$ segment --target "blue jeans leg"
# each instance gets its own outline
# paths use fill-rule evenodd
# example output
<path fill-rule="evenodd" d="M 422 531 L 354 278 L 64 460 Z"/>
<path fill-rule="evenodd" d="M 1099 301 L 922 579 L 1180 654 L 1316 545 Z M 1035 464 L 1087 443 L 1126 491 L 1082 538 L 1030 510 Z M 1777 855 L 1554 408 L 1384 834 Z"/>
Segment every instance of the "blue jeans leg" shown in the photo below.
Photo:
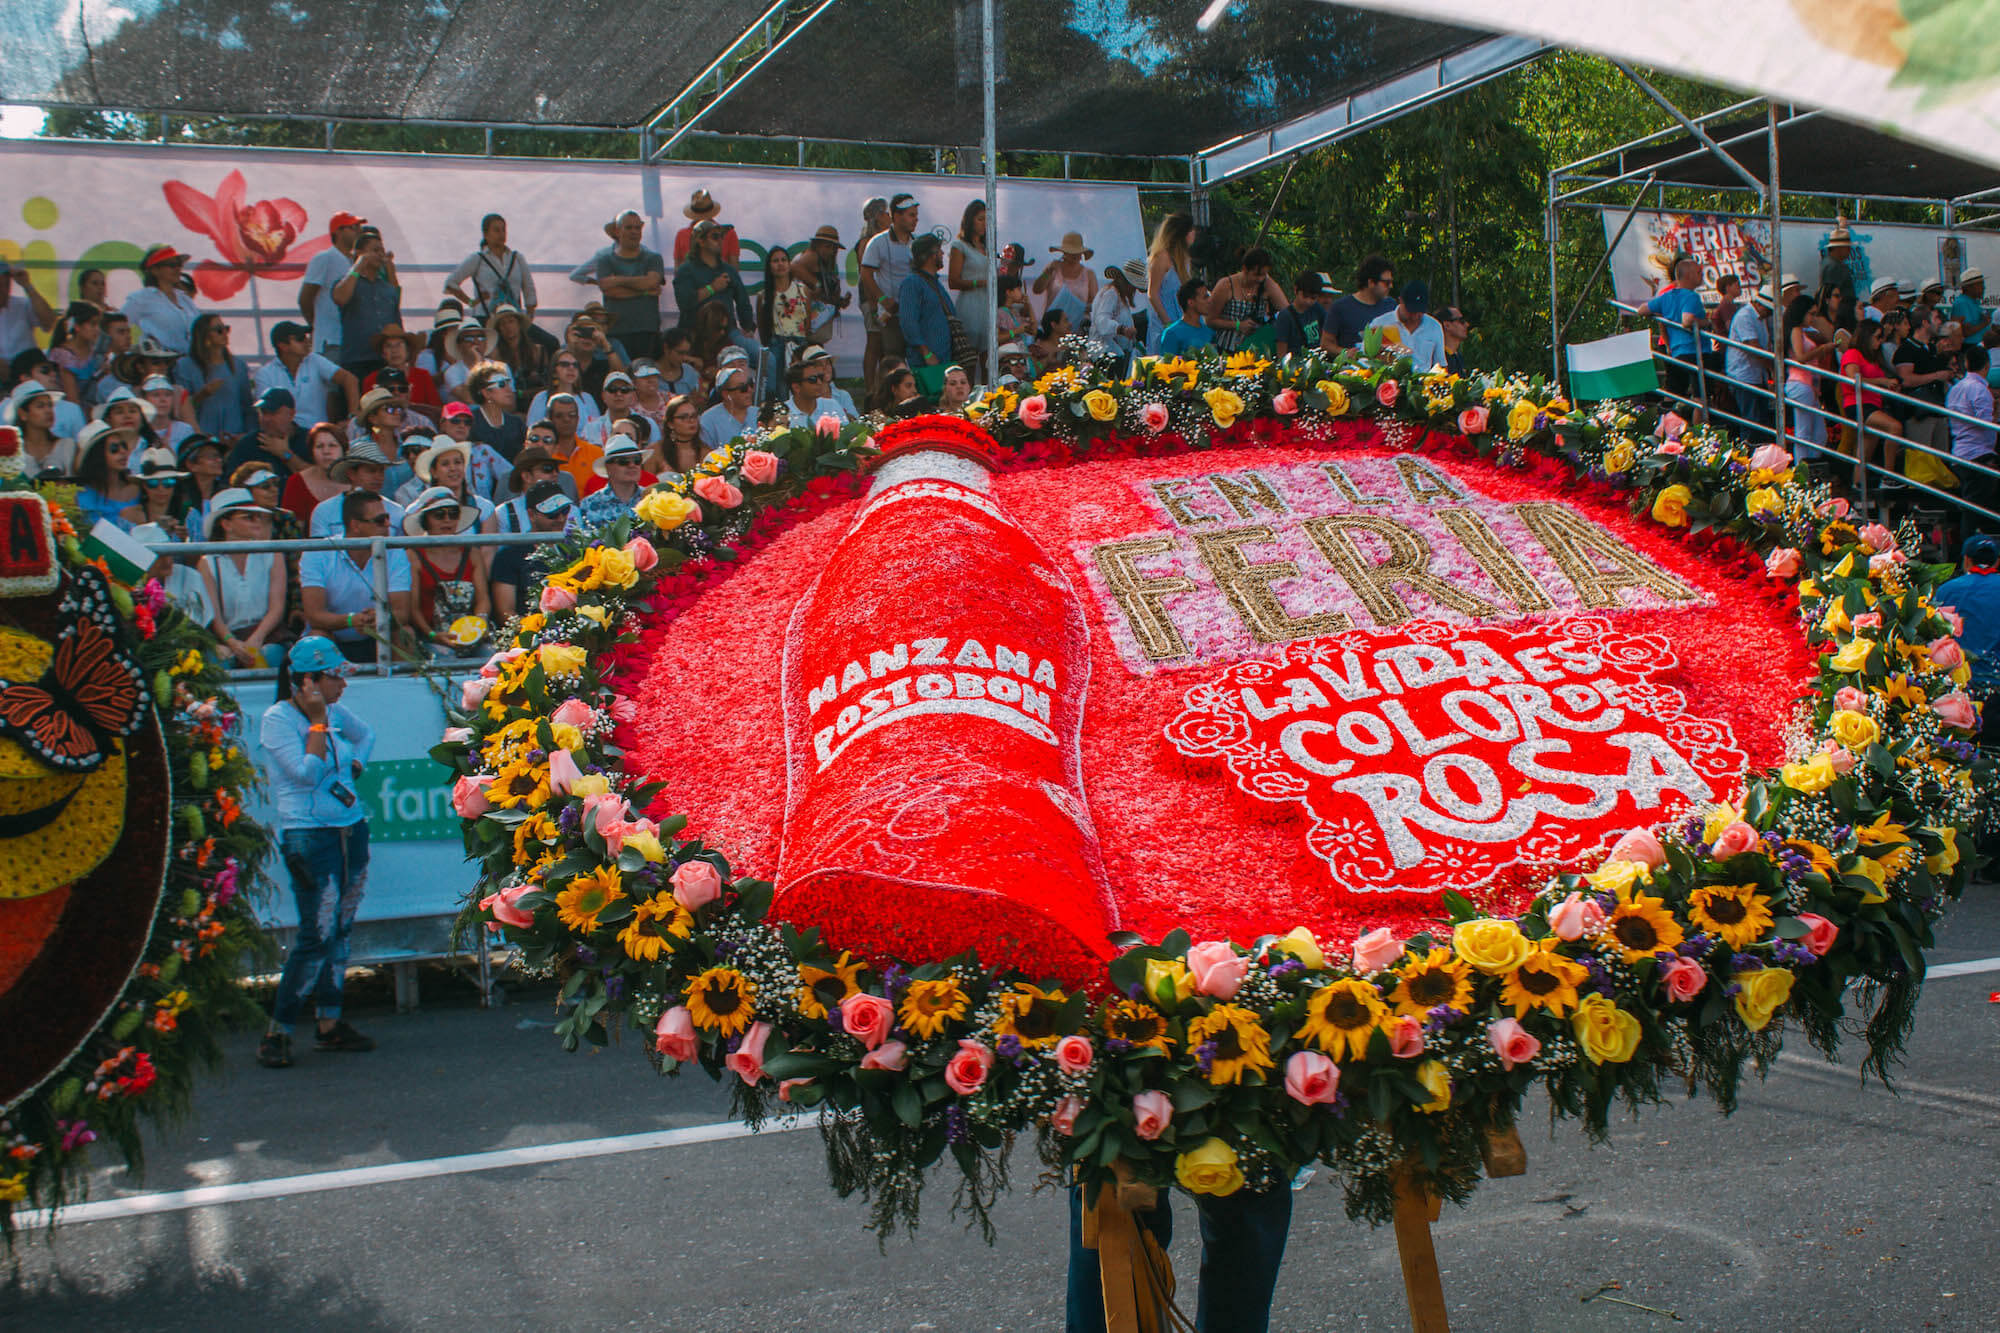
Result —
<path fill-rule="evenodd" d="M 1065 1328 L 1065 1333 L 1104 1333 L 1106 1322 L 1102 1296 L 1101 1273 L 1098 1251 L 1084 1246 L 1082 1238 L 1083 1194 L 1081 1187 L 1072 1186 L 1069 1190 L 1070 1241 Z M 1135 1220 L 1152 1231 L 1163 1248 L 1171 1244 L 1172 1218 L 1169 1192 L 1162 1191 L 1159 1204 L 1153 1209 L 1138 1215 Z"/>
<path fill-rule="evenodd" d="M 366 822 L 347 827 L 286 829 L 281 836 L 281 849 L 291 881 L 299 919 L 298 931 L 280 977 L 273 1017 L 277 1024 L 288 1029 L 298 1023 L 308 995 L 312 995 L 319 1019 L 331 1020 L 340 1017 L 343 983 L 352 925 L 364 892 L 369 854 Z"/>
<path fill-rule="evenodd" d="M 1283 1180 L 1264 1194 L 1241 1190 L 1229 1196 L 1198 1196 L 1197 1204 L 1202 1242 L 1200 1289 L 1196 1320 L 1200 1333 L 1267 1333 L 1270 1309 L 1287 1240 L 1292 1210 L 1292 1190 Z"/>

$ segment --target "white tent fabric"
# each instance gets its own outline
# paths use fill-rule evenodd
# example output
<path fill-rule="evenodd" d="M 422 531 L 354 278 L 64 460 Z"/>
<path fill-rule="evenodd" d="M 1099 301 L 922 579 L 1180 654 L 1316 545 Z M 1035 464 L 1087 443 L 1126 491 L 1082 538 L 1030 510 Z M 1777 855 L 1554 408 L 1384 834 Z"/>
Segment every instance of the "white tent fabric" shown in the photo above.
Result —
<path fill-rule="evenodd" d="M 1993 0 L 1338 0 L 1346 6 L 1394 12 L 1422 20 L 1538 36 L 1558 44 L 1825 110 L 2000 167 L 2000 41 L 1993 30 L 2000 8 Z"/>

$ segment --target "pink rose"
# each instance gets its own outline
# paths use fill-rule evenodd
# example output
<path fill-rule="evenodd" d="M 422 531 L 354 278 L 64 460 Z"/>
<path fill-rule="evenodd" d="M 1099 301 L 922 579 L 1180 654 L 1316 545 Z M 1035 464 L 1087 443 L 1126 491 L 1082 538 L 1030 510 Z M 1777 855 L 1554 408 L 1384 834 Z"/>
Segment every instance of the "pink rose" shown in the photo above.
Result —
<path fill-rule="evenodd" d="M 946 1067 L 944 1076 L 948 1087 L 959 1096 L 970 1096 L 980 1090 L 994 1061 L 993 1051 L 982 1043 L 968 1039 L 960 1039 L 958 1053 L 951 1058 Z"/>
<path fill-rule="evenodd" d="M 1656 869 L 1665 864 L 1666 858 L 1664 849 L 1650 829 L 1639 827 L 1626 832 L 1614 845 L 1607 859 L 1636 862 L 1645 865 L 1650 869 Z"/>
<path fill-rule="evenodd" d="M 1767 557 L 1766 566 L 1767 573 L 1772 577 L 1782 579 L 1797 578 L 1801 565 L 1801 553 L 1795 548 L 1786 547 L 1775 550 Z"/>
<path fill-rule="evenodd" d="M 453 787 L 452 801 L 455 811 L 463 818 L 476 818 L 493 808 L 485 793 L 487 779 L 473 776 L 466 776 L 458 778 Z"/>
<path fill-rule="evenodd" d="M 887 999 L 864 992 L 858 992 L 845 998 L 839 1005 L 843 1027 L 848 1034 L 854 1037 L 870 1050 L 881 1046 L 892 1028 L 895 1010 Z"/>
<path fill-rule="evenodd" d="M 1271 404 L 1273 411 L 1281 415 L 1295 415 L 1300 407 L 1297 392 L 1291 388 L 1287 388 L 1273 396 Z"/>
<path fill-rule="evenodd" d="M 1077 1035 L 1063 1037 L 1055 1046 L 1055 1056 L 1058 1067 L 1065 1073 L 1076 1075 L 1088 1072 L 1094 1061 L 1094 1048 L 1087 1038 Z"/>
<path fill-rule="evenodd" d="M 685 1061 L 694 1059 L 698 1052 L 698 1040 L 690 1011 L 684 1006 L 674 1006 L 663 1013 L 656 1025 L 656 1050 L 671 1059 Z"/>
<path fill-rule="evenodd" d="M 597 828 L 601 834 L 606 824 L 619 824 L 623 819 L 626 808 L 625 798 L 615 791 L 585 797 L 582 812 L 582 821 L 585 825 Z"/>
<path fill-rule="evenodd" d="M 624 553 L 632 560 L 635 570 L 642 572 L 650 570 L 658 564 L 658 552 L 649 540 L 641 535 L 630 539 L 624 548 Z"/>
<path fill-rule="evenodd" d="M 1870 523 L 1860 528 L 1858 534 L 1860 540 L 1875 552 L 1889 552 L 1897 549 L 1897 543 L 1892 531 L 1880 523 Z"/>
<path fill-rule="evenodd" d="M 552 583 L 543 585 L 539 599 L 539 609 L 546 614 L 556 613 L 574 608 L 577 603 L 577 595 L 567 588 Z"/>
<path fill-rule="evenodd" d="M 1824 957 L 1838 939 L 1839 927 L 1823 916 L 1812 913 L 1799 913 L 1797 919 L 1809 927 L 1809 933 L 1799 941 L 1800 945 L 1816 957 Z"/>
<path fill-rule="evenodd" d="M 1836 708 L 1848 711 L 1865 713 L 1867 709 L 1867 696 L 1860 688 L 1851 685 L 1840 687 L 1833 696 Z"/>
<path fill-rule="evenodd" d="M 1046 422 L 1050 413 L 1049 405 L 1045 396 L 1038 394 L 1023 398 L 1018 405 L 1017 414 L 1019 420 L 1030 429 L 1040 429 Z"/>
<path fill-rule="evenodd" d="M 684 863 L 675 869 L 670 880 L 676 902 L 691 913 L 719 897 L 722 885 L 720 875 L 711 863 L 698 859 Z"/>
<path fill-rule="evenodd" d="M 469 727 L 446 727 L 440 738 L 442 743 L 449 744 L 463 744 L 471 739 L 472 733 Z"/>
<path fill-rule="evenodd" d="M 1688 425 L 1687 421 L 1676 413 L 1670 411 L 1659 420 L 1659 434 L 1662 440 L 1669 442 L 1678 441 Z"/>
<path fill-rule="evenodd" d="M 778 1094 L 780 1101 L 788 1104 L 792 1102 L 792 1093 L 795 1089 L 812 1085 L 815 1080 L 811 1078 L 797 1077 L 782 1080 L 779 1085 Z"/>
<path fill-rule="evenodd" d="M 1083 1100 L 1071 1094 L 1060 1099 L 1051 1113 L 1051 1126 L 1056 1132 L 1065 1136 L 1072 1136 L 1077 1118 L 1084 1106 Z"/>
<path fill-rule="evenodd" d="M 468 678 L 461 686 L 461 712 L 470 712 L 479 707 L 492 688 L 493 681 L 483 676 Z"/>
<path fill-rule="evenodd" d="M 1340 1074 L 1338 1066 L 1327 1056 L 1312 1050 L 1293 1053 L 1286 1062 L 1284 1084 L 1287 1095 L 1303 1105 L 1330 1104 L 1337 1099 Z"/>
<path fill-rule="evenodd" d="M 1820 753 L 1827 757 L 1836 774 L 1844 777 L 1853 771 L 1856 761 L 1852 753 L 1832 740 L 1828 740 L 1821 745 Z"/>
<path fill-rule="evenodd" d="M 1852 617 L 1851 624 L 1855 630 L 1870 630 L 1881 629 L 1882 619 L 1880 612 L 1865 612 Z"/>
<path fill-rule="evenodd" d="M 1376 400 L 1382 407 L 1393 407 L 1400 395 L 1400 389 L 1397 381 L 1390 379 L 1384 379 L 1377 387 L 1375 391 Z"/>
<path fill-rule="evenodd" d="M 609 711 L 616 722 L 629 723 L 636 720 L 638 713 L 636 701 L 628 697 L 621 696 L 614 699 L 609 706 Z"/>
<path fill-rule="evenodd" d="M 1404 953 L 1404 943 L 1387 927 L 1379 927 L 1362 935 L 1354 941 L 1352 954 L 1355 971 L 1365 975 L 1380 971 L 1394 963 Z"/>
<path fill-rule="evenodd" d="M 1938 698 L 1931 703 L 1931 709 L 1947 726 L 1962 730 L 1970 730 L 1978 726 L 1978 714 L 1972 700 L 1963 691 L 1955 691 Z"/>
<path fill-rule="evenodd" d="M 1844 499 L 1836 497 L 1820 504 L 1816 509 L 1816 513 L 1822 517 L 1841 518 L 1846 518 L 1852 510 L 1849 502 Z"/>
<path fill-rule="evenodd" d="M 1892 571 L 1906 562 L 1906 556 L 1899 550 L 1874 554 L 1870 556 L 1868 564 L 1870 575 L 1879 577 Z"/>
<path fill-rule="evenodd" d="M 1784 470 L 1792 465 L 1792 456 L 1789 451 L 1774 443 L 1764 445 L 1753 452 L 1749 465 L 1754 469 L 1776 472 Z"/>
<path fill-rule="evenodd" d="M 750 450 L 745 453 L 740 465 L 740 472 L 744 479 L 754 485 L 770 485 L 776 480 L 780 461 L 777 455 L 765 450 Z M 838 422 L 833 433 L 838 434 Z"/>
<path fill-rule="evenodd" d="M 1173 1107 L 1170 1097 L 1164 1091 L 1148 1090 L 1138 1093 L 1133 1099 L 1132 1107 L 1135 1119 L 1135 1131 L 1140 1138 L 1147 1141 L 1155 1141 L 1163 1134 L 1173 1119 Z"/>
<path fill-rule="evenodd" d="M 1670 456 L 1679 456 L 1685 452 L 1685 446 L 1676 441 L 1669 441 L 1661 442 L 1655 449 L 1656 454 Z"/>
<path fill-rule="evenodd" d="M 550 719 L 552 724 L 574 727 L 580 731 L 587 730 L 595 718 L 594 710 L 582 700 L 572 696 L 564 700 L 553 712 Z"/>
<path fill-rule="evenodd" d="M 1210 941 L 1196 945 L 1187 952 L 1186 959 L 1198 992 L 1224 1000 L 1233 999 L 1248 972 L 1249 959 L 1240 954 L 1226 941 Z"/>
<path fill-rule="evenodd" d="M 759 1021 L 752 1023 L 744 1035 L 737 1050 L 727 1056 L 724 1062 L 725 1068 L 736 1073 L 746 1085 L 753 1086 L 764 1078 L 763 1057 L 764 1047 L 772 1032 L 771 1023 Z"/>
<path fill-rule="evenodd" d="M 1756 848 L 1762 839 L 1754 827 L 1740 820 L 1730 822 L 1723 828 L 1711 848 L 1712 855 L 1720 859 L 1742 854 Z"/>
<path fill-rule="evenodd" d="M 1457 420 L 1458 428 L 1463 435 L 1474 436 L 1485 433 L 1488 428 L 1489 420 L 1488 410 L 1483 406 L 1470 406 L 1460 412 Z"/>
<path fill-rule="evenodd" d="M 1700 964 L 1693 959 L 1681 956 L 1677 956 L 1662 967 L 1660 975 L 1669 999 L 1676 1003 L 1686 1003 L 1703 990 L 1708 980 L 1707 974 Z"/>
<path fill-rule="evenodd" d="M 1927 644 L 1926 650 L 1933 665 L 1944 671 L 1951 671 L 1964 662 L 1964 655 L 1960 645 L 1954 638 L 1942 637 Z"/>
<path fill-rule="evenodd" d="M 537 888 L 535 884 L 524 884 L 500 891 L 481 900 L 480 907 L 493 915 L 496 921 L 489 923 L 489 930 L 497 931 L 499 924 L 525 929 L 533 926 L 532 913 L 518 906 L 519 899 Z"/>
<path fill-rule="evenodd" d="M 490 679 L 497 677 L 500 667 L 506 663 L 526 654 L 527 649 L 515 647 L 494 652 L 481 667 L 480 674 Z"/>
<path fill-rule="evenodd" d="M 1570 941 L 1596 936 L 1605 926 L 1607 918 L 1596 902 L 1579 892 L 1573 892 L 1549 911 L 1548 918 L 1551 928 L 1559 938 Z"/>
<path fill-rule="evenodd" d="M 864 1054 L 860 1064 L 860 1068 L 893 1071 L 901 1071 L 907 1067 L 909 1055 L 906 1043 L 899 1041 L 887 1041 Z"/>
<path fill-rule="evenodd" d="M 628 822 L 616 817 L 606 818 L 607 811 L 600 810 L 596 827 L 606 846 L 607 855 L 615 857 L 623 852 L 626 839 L 643 834 L 655 834 L 658 826 L 652 821 L 643 818 Z"/>
<path fill-rule="evenodd" d="M 550 789 L 554 794 L 563 795 L 569 794 L 572 784 L 584 776 L 572 752 L 566 749 L 559 748 L 549 752 L 548 764 Z"/>
<path fill-rule="evenodd" d="M 1171 414 L 1166 405 L 1158 402 L 1149 402 L 1141 409 L 1140 416 L 1141 425 L 1148 434 L 1158 434 L 1165 430 L 1169 423 Z"/>
<path fill-rule="evenodd" d="M 1953 635 L 1963 635 L 1963 619 L 1953 606 L 1937 606 L 1933 609 L 1946 621 Z"/>
<path fill-rule="evenodd" d="M 1517 1018 L 1505 1017 L 1490 1023 L 1488 1030 L 1489 1043 L 1505 1069 L 1510 1071 L 1519 1065 L 1533 1060 L 1542 1048 L 1539 1040 L 1525 1030 Z"/>
<path fill-rule="evenodd" d="M 695 495 L 724 509 L 731 509 L 741 505 L 743 498 L 741 490 L 717 475 L 702 478 L 695 483 L 693 488 Z"/>
<path fill-rule="evenodd" d="M 1389 1033 L 1391 1056 L 1400 1059 L 1410 1059 L 1422 1054 L 1426 1046 L 1426 1042 L 1423 1021 L 1413 1016 L 1405 1015 L 1398 1018 Z"/>

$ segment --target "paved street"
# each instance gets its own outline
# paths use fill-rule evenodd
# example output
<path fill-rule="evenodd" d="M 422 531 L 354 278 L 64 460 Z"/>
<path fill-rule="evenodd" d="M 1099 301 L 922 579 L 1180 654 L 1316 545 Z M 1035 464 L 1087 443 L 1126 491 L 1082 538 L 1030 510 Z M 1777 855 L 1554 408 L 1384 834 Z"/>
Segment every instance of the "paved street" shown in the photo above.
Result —
<path fill-rule="evenodd" d="M 370 1167 L 391 1167 L 387 1181 L 60 1226 L 22 1239 L 0 1298 L 0 1330 L 289 1329 L 1038 1330 L 1059 1328 L 1065 1243 L 1062 1195 L 1032 1191 L 1033 1161 L 1023 1154 L 991 1248 L 947 1218 L 950 1188 L 936 1189 L 923 1233 L 878 1250 L 859 1204 L 831 1196 L 815 1132 L 781 1132 L 423 1177 L 437 1158 L 591 1140 L 727 1123 L 727 1096 L 704 1079 L 658 1080 L 633 1047 L 566 1056 L 550 1034 L 547 992 L 484 1011 L 450 978 L 431 976 L 422 1013 L 396 1016 L 382 985 L 351 1016 L 383 1044 L 370 1056 L 304 1055 L 290 1072 L 257 1069 L 250 1037 L 236 1042 L 226 1078 L 205 1083 L 187 1125 L 154 1141 L 144 1181 L 105 1169 L 92 1187 L 94 1201 Z M 1616 1123 L 1612 1144 L 1593 1149 L 1572 1126 L 1547 1134 L 1542 1107 L 1530 1109 L 1528 1175 L 1484 1186 L 1469 1209 L 1447 1209 L 1436 1238 L 1456 1330 L 1993 1329 L 2000 1326 L 2000 1003 L 2000 969 L 1936 979 L 1927 987 L 1899 1096 L 1868 1088 L 1797 1043 L 1728 1120 L 1706 1103 L 1674 1104 Z M 1347 1223 L 1324 1175 L 1301 1192 L 1274 1327 L 1287 1330 L 1407 1329 L 1392 1237 Z M 2000 959 L 2000 892 L 1982 887 L 1945 926 L 1934 964 Z M 1190 1297 L 1197 1259 L 1186 1202 L 1173 1258 Z"/>

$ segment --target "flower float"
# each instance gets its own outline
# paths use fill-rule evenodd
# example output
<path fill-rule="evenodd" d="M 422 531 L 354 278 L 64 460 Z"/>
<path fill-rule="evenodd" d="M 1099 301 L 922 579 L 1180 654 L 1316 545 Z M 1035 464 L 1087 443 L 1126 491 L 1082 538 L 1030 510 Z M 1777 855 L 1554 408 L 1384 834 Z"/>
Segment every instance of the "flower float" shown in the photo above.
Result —
<path fill-rule="evenodd" d="M 1840 502 L 1795 476 L 1789 456 L 1690 426 L 1668 443 L 1635 408 L 1580 409 L 1536 378 L 1423 372 L 1379 347 L 1335 358 L 1142 360 L 1129 378 L 1074 368 L 972 402 L 963 427 L 922 427 L 988 451 L 996 510 L 1068 481 L 1094 508 L 1111 509 L 1100 468 L 1127 470 L 1157 501 L 1155 546 L 1287 520 L 1335 540 L 1394 477 L 1484 565 L 1483 595 L 1550 602 L 1489 630 L 1475 607 L 1404 617 L 1399 655 L 1375 658 L 1367 624 L 1342 607 L 1257 601 L 1277 580 L 1268 549 L 1231 566 L 1221 541 L 1204 568 L 1234 571 L 1234 629 L 1268 615 L 1325 616 L 1239 652 L 1173 607 L 1200 588 L 1105 587 L 1093 617 L 1124 616 L 1128 640 L 1092 649 L 1135 681 L 1178 671 L 1188 715 L 1151 715 L 1154 786 L 1255 778 L 1233 797 L 1230 838 L 1299 838 L 1295 812 L 1260 833 L 1248 812 L 1300 803 L 1336 753 L 1301 731 L 1290 770 L 1238 743 L 1253 725 L 1341 720 L 1334 699 L 1414 702 L 1419 680 L 1457 678 L 1462 731 L 1506 730 L 1469 692 L 1534 685 L 1572 722 L 1623 712 L 1657 721 L 1662 741 L 1621 747 L 1657 759 L 1654 816 L 1625 819 L 1526 767 L 1491 785 L 1467 763 L 1443 781 L 1463 825 L 1544 792 L 1589 826 L 1587 836 L 1519 849 L 1513 867 L 1468 868 L 1461 849 L 1438 848 L 1420 898 L 1354 898 L 1381 889 L 1324 837 L 1293 853 L 1324 869 L 1351 910 L 1256 930 L 1188 901 L 1203 930 L 1171 929 L 1172 904 L 1141 913 L 1148 930 L 1112 936 L 1091 968 L 1008 948 L 883 951 L 880 921 L 773 909 L 774 890 L 661 798 L 692 767 L 758 777 L 737 803 L 772 805 L 786 780 L 733 755 L 783 730 L 767 665 L 714 652 L 734 590 L 785 586 L 784 559 L 828 560 L 856 530 L 872 427 L 777 432 L 734 442 L 618 520 L 551 553 L 548 584 L 563 594 L 515 623 L 434 754 L 457 771 L 468 848 L 483 868 L 472 917 L 561 982 L 560 1036 L 572 1046 L 635 1028 L 663 1071 L 695 1065 L 729 1082 L 745 1118 L 818 1107 L 836 1188 L 869 1196 L 878 1228 L 914 1223 L 924 1174 L 948 1156 L 967 1181 L 960 1199 L 982 1220 L 1014 1138 L 1034 1134 L 1044 1158 L 1100 1184 L 1118 1164 L 1144 1182 L 1215 1193 L 1267 1186 L 1316 1161 L 1340 1174 L 1354 1216 L 1385 1220 L 1401 1173 L 1462 1201 L 1481 1179 L 1484 1148 L 1540 1082 L 1558 1112 L 1602 1136 L 1614 1101 L 1653 1101 L 1683 1078 L 1731 1108 L 1746 1063 L 1768 1061 L 1787 1023 L 1830 1052 L 1851 1006 L 1865 1022 L 1868 1070 L 1885 1076 L 1909 1022 L 1933 923 L 1967 882 L 1977 756 L 1951 610 L 1932 599 L 1943 571 L 1907 557 L 1908 536 L 1856 524 Z M 1711 599 L 1726 579 L 1747 615 L 1798 629 L 1744 670 L 1783 692 L 1730 703 L 1724 684 L 1699 697 L 1663 676 L 1670 648 L 1619 622 L 1617 608 Z M 897 641 L 942 660 L 931 695 L 1016 709 L 1042 663 L 1020 645 L 962 641 L 943 629 Z M 882 663 L 815 671 L 785 707 L 831 708 L 826 735 L 793 733 L 792 772 L 808 772 L 865 721 L 867 681 L 899 668 L 887 643 Z M 1511 543 L 1482 537 L 1476 495 L 1425 492 L 1470 480 L 1524 521 L 1567 582 L 1544 578 Z M 1231 478 L 1241 511 L 1210 481 L 1209 524 L 1176 520 L 1171 471 Z M 1613 543 L 1539 508 L 1537 494 L 1602 514 Z M 978 486 L 948 468 L 877 492 L 875 504 L 915 483 L 934 496 Z M 1210 830 L 1185 821 L 1159 855 L 1200 859 Z M 673 674 L 706 702 L 662 714 L 659 680 Z M 1350 721 L 1354 753 L 1410 735 Z M 1366 564 L 1395 563 L 1396 530 L 1377 526 Z M 1078 576 L 1103 565 L 1085 549 L 1043 552 Z M 1057 726 L 1062 669 L 1052 651 L 1048 729 Z M 1296 504 L 1316 468 L 1326 512 Z M 1438 742 L 1428 714 L 1403 710 L 1416 735 Z M 1591 605 L 1593 581 L 1608 578 L 1618 601 Z"/>
<path fill-rule="evenodd" d="M 303 276 L 307 260 L 331 244 L 330 236 L 321 235 L 300 241 L 309 220 L 306 210 L 292 199 L 283 197 L 246 203 L 247 185 L 241 171 L 230 171 L 212 197 L 177 179 L 166 182 L 162 188 L 169 206 L 184 226 L 213 240 L 222 259 L 203 259 L 195 268 L 192 277 L 202 297 L 215 302 L 235 296 L 254 276 L 293 282 Z"/>

